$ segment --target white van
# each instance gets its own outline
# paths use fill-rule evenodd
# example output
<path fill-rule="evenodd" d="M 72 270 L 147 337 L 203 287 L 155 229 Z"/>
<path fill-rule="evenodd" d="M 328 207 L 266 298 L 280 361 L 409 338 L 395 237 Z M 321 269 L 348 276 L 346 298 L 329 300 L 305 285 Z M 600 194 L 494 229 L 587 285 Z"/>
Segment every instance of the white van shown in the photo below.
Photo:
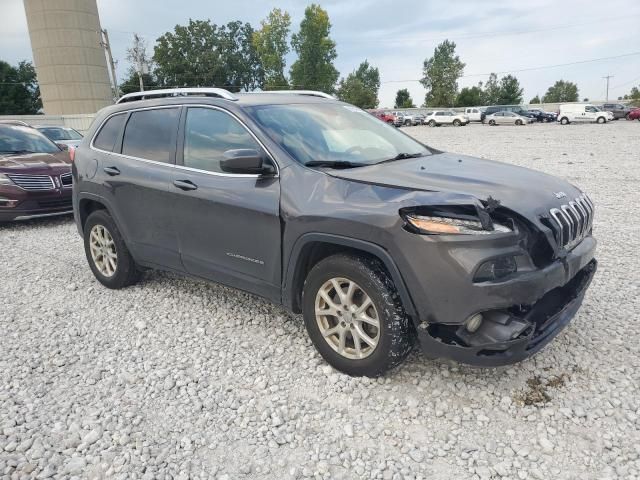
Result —
<path fill-rule="evenodd" d="M 562 104 L 559 111 L 558 120 L 561 124 L 565 125 L 572 122 L 590 122 L 605 123 L 608 121 L 613 120 L 614 116 L 611 112 L 603 111 L 599 108 L 593 105 L 587 104 Z"/>
<path fill-rule="evenodd" d="M 479 107 L 469 107 L 465 108 L 465 114 L 469 119 L 469 121 L 475 121 L 479 122 L 482 121 L 482 114 L 484 110 L 483 108 Z"/>

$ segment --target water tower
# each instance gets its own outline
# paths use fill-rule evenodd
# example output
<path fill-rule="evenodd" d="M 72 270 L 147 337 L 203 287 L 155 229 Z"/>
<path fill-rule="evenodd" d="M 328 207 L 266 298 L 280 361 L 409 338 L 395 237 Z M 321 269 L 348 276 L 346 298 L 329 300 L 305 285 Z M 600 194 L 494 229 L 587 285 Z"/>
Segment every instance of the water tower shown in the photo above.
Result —
<path fill-rule="evenodd" d="M 63 114 L 96 113 L 100 108 L 114 103 L 104 50 L 101 45 L 101 29 L 96 0 L 24 0 L 26 14 L 35 67 L 43 103 L 44 113 L 52 115 Z"/>

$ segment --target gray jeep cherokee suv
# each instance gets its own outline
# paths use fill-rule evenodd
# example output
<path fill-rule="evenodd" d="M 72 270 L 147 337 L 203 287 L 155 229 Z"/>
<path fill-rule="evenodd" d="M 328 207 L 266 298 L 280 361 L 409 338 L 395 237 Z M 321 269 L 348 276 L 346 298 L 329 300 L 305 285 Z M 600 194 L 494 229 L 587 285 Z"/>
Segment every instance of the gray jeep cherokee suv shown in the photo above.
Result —
<path fill-rule="evenodd" d="M 303 315 L 308 333 L 320 354 L 334 367 L 349 374 L 375 376 L 402 362 L 417 340 L 426 356 L 450 358 L 473 365 L 494 366 L 516 362 L 537 352 L 561 331 L 576 313 L 596 269 L 592 231 L 594 207 L 590 199 L 576 187 L 559 178 L 512 165 L 434 150 L 357 108 L 320 93 L 304 91 L 233 94 L 221 89 L 183 89 L 146 92 L 124 96 L 117 105 L 101 110 L 74 156 L 73 210 L 89 264 L 96 278 L 109 289 L 133 284 L 140 268 L 163 269 L 215 281 L 259 295 Z"/>

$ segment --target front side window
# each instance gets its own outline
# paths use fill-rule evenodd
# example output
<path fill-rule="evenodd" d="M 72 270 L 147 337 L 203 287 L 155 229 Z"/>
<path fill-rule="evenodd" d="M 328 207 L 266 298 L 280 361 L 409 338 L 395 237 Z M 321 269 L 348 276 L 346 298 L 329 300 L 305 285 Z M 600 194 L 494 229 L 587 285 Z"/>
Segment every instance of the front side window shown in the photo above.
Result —
<path fill-rule="evenodd" d="M 211 172 L 222 172 L 219 162 L 225 158 L 225 154 L 228 150 L 247 149 L 262 151 L 261 147 L 245 127 L 229 114 L 216 109 L 197 107 L 192 107 L 187 110 L 185 125 L 183 159 L 183 166 Z"/>
<path fill-rule="evenodd" d="M 310 162 L 335 162 L 344 161 L 361 165 L 368 165 L 392 159 L 401 154 L 407 154 L 424 156 L 431 153 L 426 147 L 396 129 L 374 119 L 364 111 L 354 106 L 328 102 L 322 103 L 267 105 L 254 106 L 247 109 L 268 136 L 285 150 L 297 161 L 303 164 Z"/>
<path fill-rule="evenodd" d="M 172 163 L 175 146 L 175 140 L 178 126 L 179 108 L 162 108 L 158 109 L 142 110 L 132 112 L 125 128 L 123 139 L 122 154 L 143 159 L 166 163 Z"/>
<path fill-rule="evenodd" d="M 122 113 L 111 117 L 106 121 L 98 133 L 93 142 L 94 147 L 103 150 L 110 152 L 114 151 L 115 144 L 117 140 L 126 119 L 126 114 Z"/>

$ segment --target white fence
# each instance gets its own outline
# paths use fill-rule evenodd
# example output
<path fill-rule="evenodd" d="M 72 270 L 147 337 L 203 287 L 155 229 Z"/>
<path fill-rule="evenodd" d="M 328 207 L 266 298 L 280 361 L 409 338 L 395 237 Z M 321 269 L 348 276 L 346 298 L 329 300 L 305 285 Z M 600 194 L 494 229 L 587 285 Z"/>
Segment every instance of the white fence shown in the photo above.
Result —
<path fill-rule="evenodd" d="M 18 120 L 23 121 L 31 125 L 40 125 L 63 126 L 70 127 L 84 134 L 89 128 L 96 114 L 77 114 L 75 115 L 6 115 L 0 116 L 0 120 Z"/>

